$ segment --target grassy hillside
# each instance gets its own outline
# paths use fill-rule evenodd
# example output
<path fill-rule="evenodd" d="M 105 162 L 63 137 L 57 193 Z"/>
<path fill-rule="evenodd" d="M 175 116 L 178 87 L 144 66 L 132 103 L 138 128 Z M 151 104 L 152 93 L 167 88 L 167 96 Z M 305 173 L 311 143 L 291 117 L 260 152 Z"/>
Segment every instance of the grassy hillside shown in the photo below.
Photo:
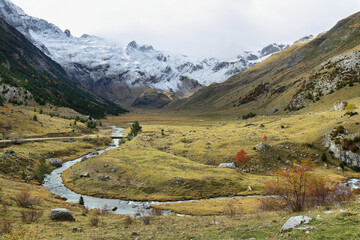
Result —
<path fill-rule="evenodd" d="M 180 100 L 167 105 L 166 110 L 187 111 L 202 113 L 213 112 L 233 114 L 244 114 L 253 111 L 264 114 L 271 114 L 277 111 L 282 113 L 290 100 L 299 89 L 301 89 L 303 81 L 307 79 L 313 71 L 317 69 L 321 63 L 330 58 L 349 51 L 356 51 L 357 47 L 360 43 L 360 13 L 357 13 L 339 22 L 330 30 L 324 34 L 320 35 L 310 42 L 300 45 L 294 45 L 284 51 L 275 54 L 266 60 L 230 78 L 223 83 L 219 84 L 215 83 L 198 92 L 188 99 Z M 360 92 L 360 87 L 358 82 L 353 87 L 355 92 Z M 333 101 L 338 100 L 335 97 Z"/>
<path fill-rule="evenodd" d="M 71 81 L 63 68 L 40 51 L 20 33 L 0 18 L 0 84 L 3 83 L 18 87 L 23 87 L 32 93 L 33 97 L 38 103 L 43 104 L 46 102 L 54 105 L 61 106 L 70 107 L 81 113 L 99 118 L 104 117 L 106 113 L 116 115 L 127 112 L 119 106 L 108 101 L 95 97 L 84 90 L 78 85 Z"/>

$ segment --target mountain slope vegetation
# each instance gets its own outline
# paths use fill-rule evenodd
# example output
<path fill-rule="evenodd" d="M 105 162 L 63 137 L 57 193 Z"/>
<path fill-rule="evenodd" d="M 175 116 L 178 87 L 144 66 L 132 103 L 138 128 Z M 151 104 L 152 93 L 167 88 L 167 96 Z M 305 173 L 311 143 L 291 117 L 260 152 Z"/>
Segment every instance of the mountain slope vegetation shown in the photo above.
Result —
<path fill-rule="evenodd" d="M 70 80 L 67 74 L 63 68 L 44 54 L 38 49 L 19 32 L 14 28 L 6 23 L 4 20 L 0 19 L 0 74 L 1 82 L 16 87 L 22 87 L 31 92 L 34 98 L 38 103 L 43 104 L 48 103 L 59 106 L 63 106 L 72 108 L 81 113 L 98 117 L 104 117 L 106 113 L 116 115 L 127 111 L 115 104 L 105 100 L 95 97 Z"/>

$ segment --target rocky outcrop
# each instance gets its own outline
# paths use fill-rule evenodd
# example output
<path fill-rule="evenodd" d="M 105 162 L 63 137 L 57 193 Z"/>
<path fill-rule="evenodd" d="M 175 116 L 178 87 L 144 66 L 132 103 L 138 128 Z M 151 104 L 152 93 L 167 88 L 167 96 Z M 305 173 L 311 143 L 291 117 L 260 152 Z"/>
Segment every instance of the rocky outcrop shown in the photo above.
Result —
<path fill-rule="evenodd" d="M 335 102 L 334 105 L 334 110 L 337 111 L 341 111 L 345 110 L 346 106 L 347 108 L 348 103 L 345 101 L 337 101 L 339 102 Z"/>
<path fill-rule="evenodd" d="M 335 158 L 343 162 L 350 167 L 360 167 L 360 133 L 352 134 L 345 130 L 340 132 L 337 128 L 326 133 L 324 137 L 324 146 L 330 150 Z"/>
<path fill-rule="evenodd" d="M 58 208 L 60 209 L 52 209 L 50 212 L 50 217 L 52 220 L 59 221 L 75 221 L 75 219 L 68 209 L 62 208 Z"/>
<path fill-rule="evenodd" d="M 360 83 L 360 65 L 358 64 L 360 61 L 360 52 L 356 51 L 357 52 L 350 52 L 333 58 L 325 62 L 323 62 L 319 68 L 305 80 L 303 80 L 297 93 L 293 97 L 287 106 L 287 110 L 294 111 L 298 110 L 307 106 L 308 103 L 319 101 L 324 95 L 328 95 L 346 86 L 353 86 Z M 341 101 L 334 106 L 335 110 L 343 110 L 343 105 Z"/>

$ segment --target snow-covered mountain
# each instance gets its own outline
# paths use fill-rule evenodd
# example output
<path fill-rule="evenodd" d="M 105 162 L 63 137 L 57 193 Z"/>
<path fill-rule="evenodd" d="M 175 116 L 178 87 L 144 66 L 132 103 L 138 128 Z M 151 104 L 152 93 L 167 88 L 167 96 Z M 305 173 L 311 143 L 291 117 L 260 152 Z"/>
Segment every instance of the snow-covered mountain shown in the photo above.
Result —
<path fill-rule="evenodd" d="M 58 27 L 44 20 L 29 16 L 21 9 L 8 0 L 0 0 L 0 17 L 22 33 L 40 49 L 50 57 L 62 65 L 74 79 L 90 90 L 110 100 L 128 105 L 147 88 L 154 88 L 160 90 L 173 92 L 175 96 L 179 97 L 188 95 L 193 92 L 192 86 L 196 86 L 196 90 L 201 86 L 206 86 L 214 82 L 222 82 L 231 76 L 240 72 L 262 61 L 274 53 L 284 50 L 288 45 L 271 44 L 256 52 L 244 52 L 235 59 L 228 61 L 223 61 L 213 58 L 201 60 L 194 60 L 186 56 L 173 54 L 157 50 L 149 45 L 139 45 L 135 40 L 124 46 L 98 37 L 85 34 L 78 38 L 72 36 L 69 30 L 63 31 Z"/>

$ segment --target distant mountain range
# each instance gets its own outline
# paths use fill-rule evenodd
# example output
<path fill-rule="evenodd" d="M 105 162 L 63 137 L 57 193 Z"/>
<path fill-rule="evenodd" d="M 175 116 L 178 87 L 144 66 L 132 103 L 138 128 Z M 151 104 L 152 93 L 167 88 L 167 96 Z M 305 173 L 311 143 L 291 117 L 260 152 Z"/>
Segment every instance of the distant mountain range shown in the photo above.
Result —
<path fill-rule="evenodd" d="M 64 67 L 73 80 L 77 82 L 90 91 L 111 101 L 127 106 L 141 107 L 152 103 L 157 100 L 143 101 L 137 98 L 147 94 L 146 89 L 153 88 L 160 93 L 168 92 L 167 95 L 170 101 L 174 98 L 180 98 L 192 95 L 200 89 L 215 82 L 222 82 L 234 75 L 266 59 L 274 53 L 279 52 L 289 47 L 289 45 L 279 44 L 271 44 L 256 52 L 247 51 L 241 54 L 235 59 L 228 61 L 223 61 L 213 58 L 196 61 L 186 56 L 173 54 L 156 50 L 151 45 L 139 45 L 135 40 L 124 46 L 110 42 L 98 37 L 85 34 L 78 38 L 72 36 L 69 30 L 62 31 L 59 27 L 44 20 L 29 16 L 21 9 L 8 0 L 0 0 L 0 16 L 19 31 L 43 52 Z M 167 100 L 163 103 L 157 102 L 156 106 L 161 107 L 170 102 Z"/>

